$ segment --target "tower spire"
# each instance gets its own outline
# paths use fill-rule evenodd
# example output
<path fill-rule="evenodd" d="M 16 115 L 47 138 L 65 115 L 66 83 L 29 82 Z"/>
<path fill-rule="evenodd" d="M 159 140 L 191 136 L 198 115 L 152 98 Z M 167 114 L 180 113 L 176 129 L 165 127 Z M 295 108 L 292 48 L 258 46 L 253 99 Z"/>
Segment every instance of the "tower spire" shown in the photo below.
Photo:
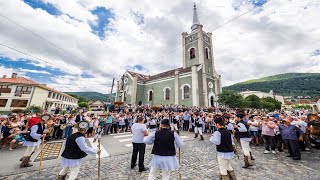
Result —
<path fill-rule="evenodd" d="M 196 30 L 199 25 L 200 27 L 200 23 L 197 11 L 196 5 L 194 2 L 193 15 L 193 25 L 191 26 L 191 30 L 194 31 Z"/>

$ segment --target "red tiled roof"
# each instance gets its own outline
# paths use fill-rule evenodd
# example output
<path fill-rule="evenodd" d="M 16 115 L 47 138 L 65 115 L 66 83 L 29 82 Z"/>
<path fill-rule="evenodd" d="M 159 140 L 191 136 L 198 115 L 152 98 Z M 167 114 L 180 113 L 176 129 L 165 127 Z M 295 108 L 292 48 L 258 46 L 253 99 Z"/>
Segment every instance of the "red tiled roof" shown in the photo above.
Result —
<path fill-rule="evenodd" d="M 0 78 L 0 83 L 9 83 L 24 84 L 29 84 L 34 85 L 39 84 L 31 80 L 27 79 L 23 77 L 18 77 L 16 78 Z"/>
<path fill-rule="evenodd" d="M 131 76 L 136 77 L 139 79 L 137 80 L 148 81 L 149 81 L 163 78 L 173 76 L 175 75 L 175 71 L 179 71 L 180 73 L 189 72 L 191 71 L 191 67 L 186 68 L 180 67 L 181 68 L 177 68 L 172 70 L 167 71 L 157 74 L 151 76 L 149 75 L 145 75 L 138 73 L 130 71 L 127 72 L 131 75 Z"/>

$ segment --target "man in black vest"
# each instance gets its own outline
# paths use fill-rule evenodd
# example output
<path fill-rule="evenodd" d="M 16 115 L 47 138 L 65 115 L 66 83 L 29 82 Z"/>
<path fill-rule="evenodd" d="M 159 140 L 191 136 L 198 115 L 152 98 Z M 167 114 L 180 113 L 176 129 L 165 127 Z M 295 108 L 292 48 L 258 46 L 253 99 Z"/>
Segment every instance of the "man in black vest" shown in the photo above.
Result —
<path fill-rule="evenodd" d="M 202 132 L 203 132 L 203 128 L 204 120 L 203 122 L 202 117 L 199 116 L 199 112 L 195 112 L 194 115 L 194 127 L 195 137 L 193 138 L 197 138 L 199 133 L 200 135 L 201 140 L 204 140 Z"/>
<path fill-rule="evenodd" d="M 249 127 L 245 121 L 242 119 L 245 117 L 245 113 L 243 112 L 238 112 L 236 116 L 236 125 L 234 125 L 234 127 L 236 131 L 236 135 L 238 139 L 240 139 L 241 148 L 242 148 L 244 154 L 244 158 L 245 166 L 244 164 L 243 168 L 248 168 L 253 165 L 250 161 L 255 159 L 252 156 L 251 150 L 249 145 L 250 145 L 251 138 L 250 136 Z"/>
<path fill-rule="evenodd" d="M 214 122 L 215 122 L 218 129 L 219 130 L 215 131 L 210 139 L 210 141 L 216 145 L 218 162 L 220 171 L 220 180 L 227 180 L 231 179 L 232 180 L 236 180 L 236 177 L 233 169 L 231 165 L 231 161 L 234 157 L 233 141 L 232 135 L 229 130 L 226 129 L 224 123 L 224 119 L 221 115 L 216 115 L 214 118 Z"/>
<path fill-rule="evenodd" d="M 152 151 L 153 157 L 150 163 L 151 167 L 148 180 L 153 180 L 157 179 L 157 175 L 158 171 L 162 170 L 162 179 L 169 179 L 170 177 L 170 172 L 179 168 L 179 164 L 176 155 L 175 143 L 179 148 L 183 148 L 183 143 L 179 135 L 175 132 L 171 131 L 170 127 L 170 123 L 169 119 L 165 119 L 161 121 L 160 130 L 157 131 L 144 138 L 144 142 L 147 144 L 154 144 Z"/>
<path fill-rule="evenodd" d="M 80 121 L 78 124 L 78 132 L 75 133 L 68 137 L 65 144 L 65 149 L 62 154 L 62 161 L 61 161 L 63 169 L 59 172 L 58 180 L 65 180 L 68 171 L 70 168 L 70 171 L 69 180 L 73 180 L 76 179 L 80 169 L 81 163 L 83 158 L 87 156 L 87 154 L 93 155 L 101 153 L 96 148 L 92 148 L 88 147 L 86 142 L 85 141 L 85 136 L 84 136 L 87 130 L 89 125 L 87 121 Z"/>
<path fill-rule="evenodd" d="M 36 148 L 39 148 L 39 146 L 42 142 L 41 138 L 44 138 L 49 131 L 49 130 L 45 128 L 46 120 L 49 120 L 50 117 L 48 115 L 48 118 L 41 118 L 41 121 L 37 124 L 32 126 L 29 130 L 30 131 L 26 138 L 26 140 L 23 145 L 23 146 L 27 146 L 27 149 L 24 155 L 20 160 L 22 161 L 20 165 L 20 168 L 34 166 L 29 163 L 30 159 Z"/>

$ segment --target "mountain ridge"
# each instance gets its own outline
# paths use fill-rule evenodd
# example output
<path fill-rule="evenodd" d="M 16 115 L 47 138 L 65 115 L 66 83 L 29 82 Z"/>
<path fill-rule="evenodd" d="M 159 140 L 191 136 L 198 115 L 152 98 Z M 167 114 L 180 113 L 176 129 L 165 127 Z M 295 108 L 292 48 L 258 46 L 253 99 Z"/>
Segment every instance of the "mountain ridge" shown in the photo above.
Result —
<path fill-rule="evenodd" d="M 255 79 L 250 80 L 234 84 L 233 85 L 224 87 L 223 89 L 232 90 L 239 92 L 247 90 L 254 91 L 270 92 L 271 89 L 277 94 L 285 96 L 309 96 L 313 98 L 316 98 L 320 96 L 320 73 L 286 73 L 282 74 L 274 75 L 261 78 Z"/>

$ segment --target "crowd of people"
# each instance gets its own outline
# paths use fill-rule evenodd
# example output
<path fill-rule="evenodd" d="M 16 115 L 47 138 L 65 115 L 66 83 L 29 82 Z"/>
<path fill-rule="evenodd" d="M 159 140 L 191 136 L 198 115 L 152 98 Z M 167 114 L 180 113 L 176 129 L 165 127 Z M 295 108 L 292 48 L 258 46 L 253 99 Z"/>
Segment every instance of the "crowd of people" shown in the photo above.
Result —
<path fill-rule="evenodd" d="M 282 152 L 287 148 L 288 156 L 294 160 L 301 160 L 301 155 L 300 151 L 309 151 L 312 147 L 312 143 L 310 139 L 315 126 L 319 125 L 319 114 L 314 114 L 304 111 L 284 111 L 266 112 L 254 110 L 220 109 L 173 106 L 160 106 L 153 108 L 145 106 L 132 107 L 123 107 L 112 109 L 113 111 L 100 114 L 88 113 L 67 114 L 63 115 L 56 114 L 48 116 L 48 120 L 44 122 L 41 114 L 18 114 L 0 115 L 1 125 L 1 142 L 3 150 L 8 146 L 11 151 L 22 145 L 29 146 L 25 155 L 22 159 L 21 167 L 27 167 L 32 165 L 28 162 L 39 140 L 42 136 L 47 141 L 54 139 L 66 139 L 84 137 L 93 137 L 97 139 L 98 135 L 108 135 L 112 133 L 121 133 L 131 131 L 133 134 L 133 152 L 131 168 L 136 167 L 137 156 L 139 153 L 139 171 L 141 172 L 146 170 L 143 164 L 143 159 L 145 144 L 150 144 L 154 143 L 154 155 L 165 156 L 175 156 L 171 149 L 169 154 L 165 153 L 166 149 L 161 148 L 160 144 L 170 140 L 178 142 L 178 147 L 184 147 L 179 135 L 180 131 L 189 131 L 195 134 L 194 138 L 200 137 L 200 140 L 204 140 L 203 133 L 209 133 L 214 135 L 209 140 L 217 145 L 219 168 L 220 166 L 221 179 L 231 179 L 235 177 L 229 161 L 234 157 L 233 152 L 236 152 L 234 147 L 239 141 L 244 155 L 244 164 L 243 168 L 250 168 L 253 164 L 254 158 L 250 149 L 250 145 L 265 147 L 264 154 L 275 154 L 278 152 Z M 162 140 L 157 141 L 157 135 L 162 129 L 170 129 L 173 135 L 166 131 L 162 131 L 164 137 L 168 138 L 166 141 Z M 161 169 L 162 165 L 156 166 L 158 160 L 154 160 L 153 163 L 157 168 L 151 169 L 150 179 L 154 178 L 157 170 Z M 81 136 L 73 137 L 79 130 L 79 122 L 85 122 L 86 126 L 85 130 L 81 128 Z M 170 170 L 176 169 L 177 165 L 173 158 Z M 89 153 L 93 154 L 97 152 L 91 149 Z M 42 132 L 40 136 L 35 135 L 38 131 Z M 232 153 L 230 150 L 230 142 L 232 144 Z M 138 128 L 138 138 L 135 136 Z M 161 160 L 166 159 L 162 157 L 157 158 Z M 145 136 L 150 137 L 144 140 Z M 66 157 L 70 157 L 70 153 Z"/>

